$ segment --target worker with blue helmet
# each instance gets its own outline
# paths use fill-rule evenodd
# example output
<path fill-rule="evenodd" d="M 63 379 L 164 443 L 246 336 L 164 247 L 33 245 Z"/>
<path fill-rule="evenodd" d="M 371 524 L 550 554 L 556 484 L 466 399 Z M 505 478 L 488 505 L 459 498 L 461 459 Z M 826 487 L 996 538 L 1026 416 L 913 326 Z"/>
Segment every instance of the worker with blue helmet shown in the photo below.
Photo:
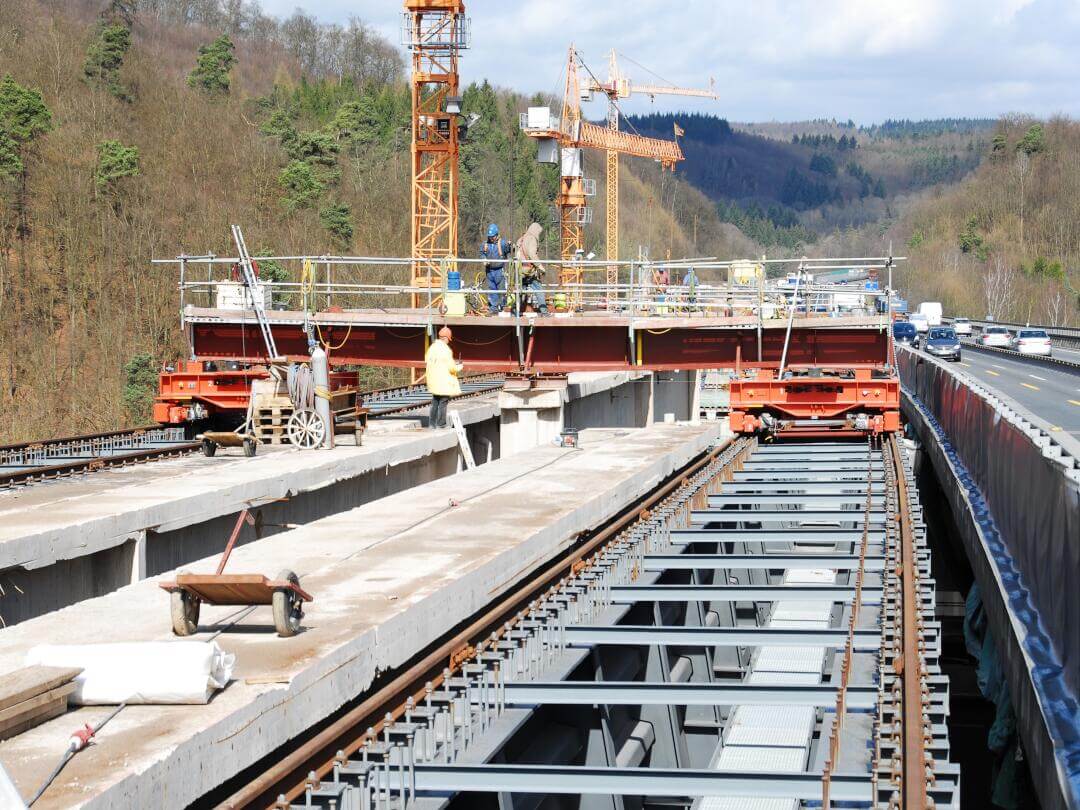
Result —
<path fill-rule="evenodd" d="M 487 238 L 480 248 L 480 255 L 485 261 L 485 269 L 487 288 L 491 291 L 488 295 L 489 314 L 497 314 L 502 311 L 505 305 L 505 296 L 502 291 L 506 289 L 505 267 L 512 251 L 512 246 L 509 241 L 501 238 L 498 226 L 493 223 L 488 226 L 487 233 Z"/>

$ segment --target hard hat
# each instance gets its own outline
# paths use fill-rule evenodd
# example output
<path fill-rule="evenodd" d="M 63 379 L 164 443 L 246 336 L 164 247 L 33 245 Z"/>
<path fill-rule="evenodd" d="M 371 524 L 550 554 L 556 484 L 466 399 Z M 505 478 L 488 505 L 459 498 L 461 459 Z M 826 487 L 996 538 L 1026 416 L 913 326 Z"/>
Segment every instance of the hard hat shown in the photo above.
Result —
<path fill-rule="evenodd" d="M 488 225 L 487 234 L 488 238 L 495 237 L 499 236 L 499 227 L 493 223 Z"/>
<path fill-rule="evenodd" d="M 445 338 L 449 342 L 452 338 L 452 332 L 450 328 L 445 326 L 440 329 L 437 336 L 441 339 Z"/>

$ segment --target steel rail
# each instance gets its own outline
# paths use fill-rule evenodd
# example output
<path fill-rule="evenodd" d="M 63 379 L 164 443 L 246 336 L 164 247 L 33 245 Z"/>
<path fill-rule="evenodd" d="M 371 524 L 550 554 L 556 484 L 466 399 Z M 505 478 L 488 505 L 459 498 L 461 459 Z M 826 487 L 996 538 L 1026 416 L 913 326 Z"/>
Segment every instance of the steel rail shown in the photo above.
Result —
<path fill-rule="evenodd" d="M 902 680 L 902 734 L 903 768 L 901 805 L 910 810 L 921 810 L 928 807 L 928 776 L 924 726 L 926 711 L 926 697 L 922 688 L 923 667 L 920 632 L 922 621 L 919 615 L 918 581 L 919 573 L 910 514 L 906 479 L 898 441 L 893 435 L 889 440 L 891 461 L 895 471 L 895 481 L 898 509 L 902 602 L 902 662 L 899 674 Z"/>
<path fill-rule="evenodd" d="M 873 440 L 867 439 L 867 480 L 863 520 L 863 526 L 854 591 L 854 601 L 849 618 L 847 635 L 841 662 L 840 684 L 836 694 L 835 710 L 830 730 L 827 756 L 822 773 L 822 810 L 831 810 L 832 784 L 840 753 L 840 738 L 848 703 L 848 690 L 855 649 L 855 636 L 864 593 L 864 582 L 869 542 L 870 513 L 873 502 L 872 472 L 874 455 Z"/>
<path fill-rule="evenodd" d="M 742 437 L 712 450 L 681 470 L 649 494 L 625 507 L 613 520 L 563 556 L 545 564 L 458 631 L 436 643 L 412 663 L 363 700 L 304 741 L 291 746 L 291 750 L 216 806 L 220 808 L 274 807 L 282 796 L 288 802 L 302 794 L 310 779 L 317 781 L 327 777 L 340 761 L 360 751 L 369 740 L 376 739 L 383 729 L 404 717 L 410 705 L 419 704 L 432 688 L 436 689 L 461 670 L 467 660 L 498 640 L 517 623 L 515 617 L 541 593 L 559 587 L 566 577 L 585 568 L 600 555 L 606 545 L 639 520 L 647 519 L 651 510 L 689 484 L 690 478 L 729 452 L 736 467 L 755 442 Z M 476 648 L 470 645 L 483 638 Z"/>

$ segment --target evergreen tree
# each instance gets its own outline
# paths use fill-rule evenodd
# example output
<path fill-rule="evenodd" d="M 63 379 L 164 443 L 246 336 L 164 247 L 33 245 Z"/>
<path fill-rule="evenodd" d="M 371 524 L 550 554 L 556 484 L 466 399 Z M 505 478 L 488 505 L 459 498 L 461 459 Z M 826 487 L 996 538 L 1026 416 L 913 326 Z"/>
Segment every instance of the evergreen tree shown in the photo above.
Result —
<path fill-rule="evenodd" d="M 89 79 L 98 81 L 105 85 L 111 94 L 121 100 L 130 100 L 130 95 L 119 81 L 119 71 L 131 43 L 131 30 L 123 24 L 107 23 L 103 21 L 96 30 L 95 37 L 88 47 L 84 64 L 84 75 Z"/>
<path fill-rule="evenodd" d="M 354 234 L 354 228 L 351 211 L 348 205 L 343 203 L 332 203 L 320 210 L 320 222 L 333 238 L 336 245 L 340 247 L 346 247 L 350 245 Z"/>
<path fill-rule="evenodd" d="M 224 34 L 211 43 L 199 47 L 197 65 L 189 75 L 187 81 L 190 86 L 212 95 L 225 95 L 229 93 L 231 81 L 230 72 L 236 61 L 234 44 L 228 36 Z"/>
<path fill-rule="evenodd" d="M 117 183 L 121 178 L 136 176 L 139 172 L 139 153 L 136 146 L 125 146 L 117 140 L 107 140 L 97 145 L 98 157 L 94 175 L 98 191 L 106 191 L 115 190 Z"/>
<path fill-rule="evenodd" d="M 291 211 L 311 206 L 323 191 L 325 184 L 310 164 L 301 160 L 293 160 L 281 172 L 278 180 L 279 184 L 285 192 L 284 206 Z"/>
<path fill-rule="evenodd" d="M 130 420 L 137 423 L 147 421 L 157 388 L 158 378 L 156 367 L 151 354 L 141 353 L 130 358 L 123 368 L 125 383 L 122 395 L 122 402 Z"/>
<path fill-rule="evenodd" d="M 52 115 L 39 91 L 21 86 L 8 73 L 0 82 L 0 177 L 7 177 L 18 181 L 14 194 L 14 210 L 17 216 L 17 230 L 21 240 L 29 234 L 29 223 L 27 218 L 28 178 L 27 158 L 35 140 L 52 129 Z"/>
<path fill-rule="evenodd" d="M 1030 156 L 1042 151 L 1045 147 L 1045 134 L 1041 124 L 1036 123 L 1031 126 L 1016 146 L 1017 151 Z"/>

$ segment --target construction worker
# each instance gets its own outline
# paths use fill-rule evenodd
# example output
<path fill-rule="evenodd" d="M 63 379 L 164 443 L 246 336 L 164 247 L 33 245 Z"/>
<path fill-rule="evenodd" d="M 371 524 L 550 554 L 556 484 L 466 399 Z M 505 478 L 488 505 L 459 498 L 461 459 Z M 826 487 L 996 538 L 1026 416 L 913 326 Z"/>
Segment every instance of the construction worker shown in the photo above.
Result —
<path fill-rule="evenodd" d="M 682 284 L 686 291 L 686 299 L 689 306 L 692 307 L 696 304 L 697 290 L 699 283 L 694 267 L 690 266 L 687 271 L 683 279 Z"/>
<path fill-rule="evenodd" d="M 458 375 L 463 369 L 463 365 L 455 361 L 450 346 L 453 332 L 447 327 L 442 327 L 438 334 L 438 339 L 431 344 L 425 355 L 426 371 L 426 384 L 432 398 L 429 420 L 429 427 L 435 429 L 447 427 L 447 404 L 450 397 L 461 395 L 461 390 Z"/>
<path fill-rule="evenodd" d="M 522 299 L 528 292 L 533 299 L 535 307 L 541 316 L 547 316 L 548 312 L 541 282 L 546 271 L 538 256 L 539 242 L 543 229 L 539 223 L 533 222 L 528 228 L 523 236 L 517 241 L 516 250 L 517 256 L 521 263 L 521 289 L 518 300 L 518 311 L 519 315 L 522 308 Z"/>
<path fill-rule="evenodd" d="M 489 314 L 497 315 L 505 306 L 505 296 L 500 292 L 505 290 L 506 281 L 505 272 L 506 261 L 510 256 L 513 247 L 508 240 L 501 239 L 498 226 L 493 223 L 488 226 L 487 233 L 487 238 L 480 248 L 480 255 L 485 261 L 485 271 L 488 289 L 494 291 L 488 294 Z"/>

